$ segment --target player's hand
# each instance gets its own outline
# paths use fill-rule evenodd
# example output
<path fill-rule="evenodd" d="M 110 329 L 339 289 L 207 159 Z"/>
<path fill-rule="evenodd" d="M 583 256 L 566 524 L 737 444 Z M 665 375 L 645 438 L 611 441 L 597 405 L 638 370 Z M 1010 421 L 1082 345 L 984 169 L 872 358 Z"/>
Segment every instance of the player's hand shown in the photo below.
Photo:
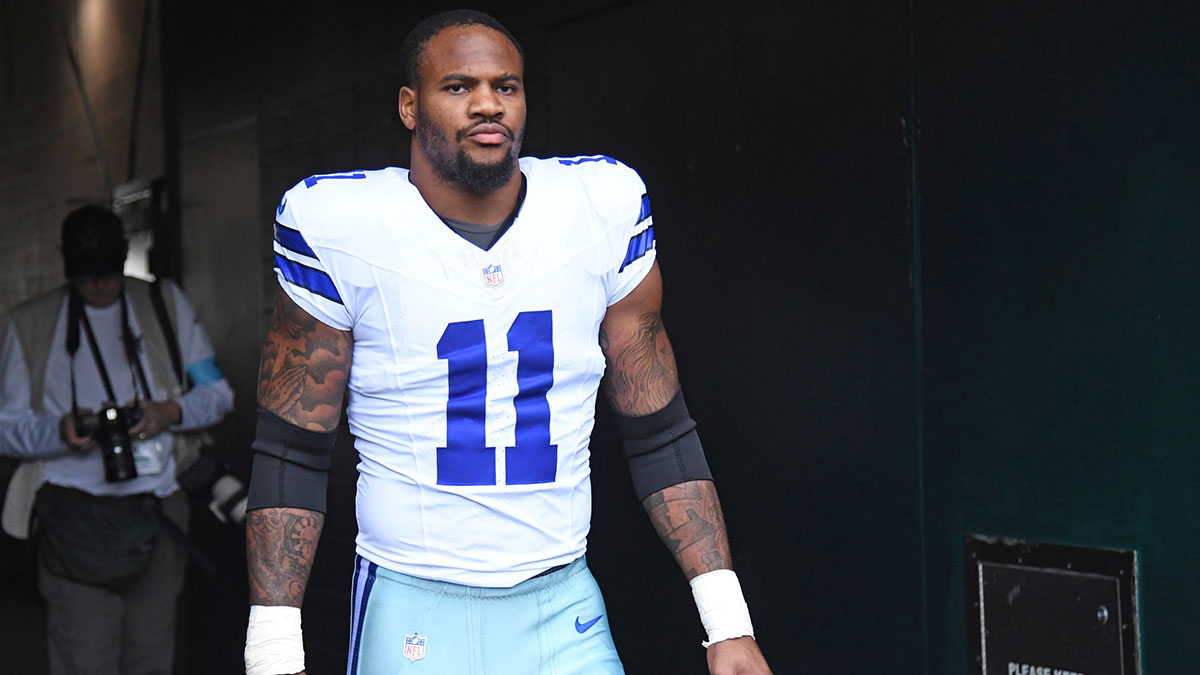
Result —
<path fill-rule="evenodd" d="M 95 444 L 95 439 L 91 436 L 79 436 L 76 431 L 76 418 L 73 412 L 68 412 L 60 418 L 58 429 L 60 439 L 70 450 L 80 452 L 91 449 Z M 93 410 L 85 408 L 78 411 L 81 415 L 90 414 Z"/>
<path fill-rule="evenodd" d="M 707 650 L 707 662 L 711 675 L 770 675 L 771 671 L 766 662 L 754 638 L 748 636 L 712 643 Z"/>
<path fill-rule="evenodd" d="M 163 432 L 170 426 L 180 421 L 181 417 L 181 407 L 174 401 L 159 401 L 141 400 L 140 405 L 142 415 L 140 420 L 128 430 L 131 437 L 138 439 L 151 438 Z"/>

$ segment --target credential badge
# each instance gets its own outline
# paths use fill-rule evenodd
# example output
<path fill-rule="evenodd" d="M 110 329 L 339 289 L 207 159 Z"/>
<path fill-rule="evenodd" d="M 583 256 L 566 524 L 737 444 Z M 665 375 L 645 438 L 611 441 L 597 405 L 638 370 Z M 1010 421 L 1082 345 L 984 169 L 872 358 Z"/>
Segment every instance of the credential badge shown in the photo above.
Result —
<path fill-rule="evenodd" d="M 504 277 L 500 264 L 494 264 L 482 269 L 485 286 L 492 288 L 500 287 L 504 282 Z"/>
<path fill-rule="evenodd" d="M 405 635 L 404 640 L 404 645 L 403 656 L 411 662 L 425 658 L 427 637 L 422 637 L 415 633 L 411 635 Z"/>

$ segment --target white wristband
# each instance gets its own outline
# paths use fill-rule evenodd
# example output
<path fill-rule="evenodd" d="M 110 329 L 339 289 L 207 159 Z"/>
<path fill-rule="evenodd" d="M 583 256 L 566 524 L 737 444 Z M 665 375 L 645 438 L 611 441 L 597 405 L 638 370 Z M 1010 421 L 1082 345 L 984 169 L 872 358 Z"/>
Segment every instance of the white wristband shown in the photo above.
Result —
<path fill-rule="evenodd" d="M 701 644 L 706 648 L 716 642 L 744 636 L 754 637 L 753 629 L 747 606 L 736 574 L 731 570 L 717 570 L 694 577 L 690 583 L 702 623 L 709 639 Z"/>
<path fill-rule="evenodd" d="M 250 610 L 244 654 L 246 675 L 286 675 L 305 671 L 304 651 L 301 627 L 301 610 L 297 607 L 252 605 Z"/>

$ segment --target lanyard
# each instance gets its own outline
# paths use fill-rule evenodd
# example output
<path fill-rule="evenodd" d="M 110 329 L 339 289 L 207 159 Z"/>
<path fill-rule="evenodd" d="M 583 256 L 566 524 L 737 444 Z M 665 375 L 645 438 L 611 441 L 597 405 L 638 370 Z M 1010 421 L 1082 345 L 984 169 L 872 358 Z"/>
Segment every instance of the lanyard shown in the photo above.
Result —
<path fill-rule="evenodd" d="M 82 325 L 102 381 L 110 401 L 114 405 L 118 405 L 113 387 L 91 325 L 83 306 L 83 301 L 75 290 L 71 289 L 69 298 L 68 313 L 67 348 L 72 361 L 70 373 L 73 413 L 78 411 L 73 360 L 79 344 L 79 326 Z M 136 341 L 129 326 L 127 301 L 123 290 L 119 297 L 121 305 L 121 338 L 127 360 L 135 377 L 134 386 L 134 403 L 136 406 L 139 400 L 138 383 L 147 399 L 151 398 L 150 388 L 138 355 Z"/>

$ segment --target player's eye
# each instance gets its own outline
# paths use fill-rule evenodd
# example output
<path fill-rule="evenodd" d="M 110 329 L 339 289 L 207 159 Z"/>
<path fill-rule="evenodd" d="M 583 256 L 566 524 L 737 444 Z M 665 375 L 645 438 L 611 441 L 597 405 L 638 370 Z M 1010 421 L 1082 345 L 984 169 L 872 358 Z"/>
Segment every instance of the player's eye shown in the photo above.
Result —
<path fill-rule="evenodd" d="M 450 93 L 456 94 L 463 93 L 467 92 L 467 87 L 462 84 L 457 83 L 455 84 L 451 84 L 446 86 L 445 90 Z"/>
<path fill-rule="evenodd" d="M 502 94 L 513 94 L 517 92 L 517 86 L 510 84 L 505 84 L 497 87 L 497 91 Z"/>

